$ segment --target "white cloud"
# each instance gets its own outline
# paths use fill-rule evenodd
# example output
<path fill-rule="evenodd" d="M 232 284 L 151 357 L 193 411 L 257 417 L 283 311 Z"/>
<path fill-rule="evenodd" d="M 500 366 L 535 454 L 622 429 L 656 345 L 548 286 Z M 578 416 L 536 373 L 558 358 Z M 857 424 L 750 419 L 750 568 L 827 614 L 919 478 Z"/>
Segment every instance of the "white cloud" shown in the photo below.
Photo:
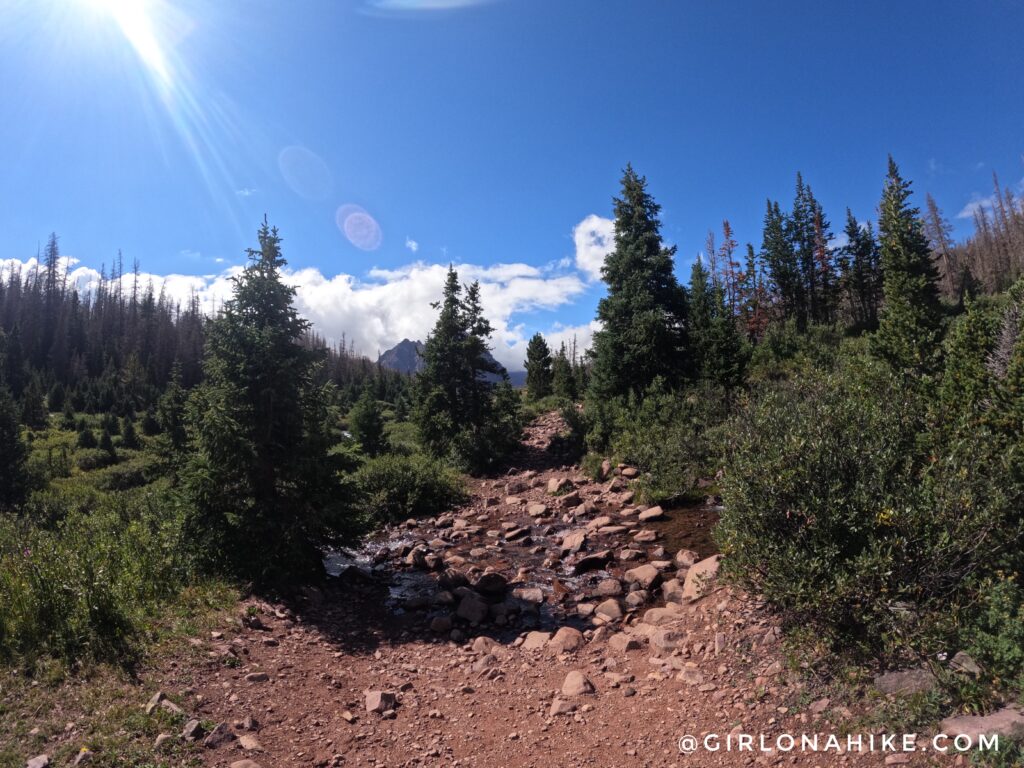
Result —
<path fill-rule="evenodd" d="M 250 197 L 255 194 L 258 190 L 255 188 L 248 187 L 244 187 L 235 191 L 237 196 L 244 197 Z"/>
<path fill-rule="evenodd" d="M 573 238 L 575 246 L 575 265 L 586 274 L 592 280 L 600 279 L 605 256 L 614 248 L 614 221 L 591 213 L 575 226 L 573 232 Z"/>
<path fill-rule="evenodd" d="M 419 243 L 406 235 L 405 247 L 413 253 L 418 252 L 419 248 Z"/>
<path fill-rule="evenodd" d="M 404 338 L 424 340 L 436 321 L 436 311 L 429 305 L 440 298 L 448 265 L 418 262 L 394 269 L 372 269 L 363 280 L 349 274 L 325 275 L 315 267 L 284 272 L 284 281 L 296 287 L 296 305 L 302 315 L 312 321 L 318 332 L 332 342 L 344 335 L 360 353 L 375 359 L 376 355 Z M 522 263 L 485 265 L 455 264 L 462 282 L 480 281 L 483 307 L 494 329 L 492 340 L 495 357 L 510 370 L 521 370 L 528 338 L 523 326 L 513 319 L 518 313 L 551 311 L 572 303 L 587 290 L 587 282 L 578 274 L 547 276 L 539 268 Z M 202 275 L 140 273 L 140 286 L 151 284 L 158 293 L 162 288 L 170 298 L 185 304 L 195 294 L 205 312 L 214 313 L 232 293 L 231 278 L 240 273 L 242 266 L 231 266 L 216 274 Z M 94 290 L 100 282 L 100 272 L 68 258 L 69 282 L 83 292 Z M 589 325 L 572 330 L 556 324 L 548 339 L 571 339 L 573 331 L 579 335 L 578 345 L 581 350 L 590 342 Z M 17 267 L 29 273 L 37 262 L 0 259 L 0 276 Z M 126 289 L 131 286 L 132 275 L 123 278 Z"/>
<path fill-rule="evenodd" d="M 956 216 L 957 219 L 973 219 L 975 215 L 979 210 L 984 209 L 991 211 L 998 202 L 995 192 L 987 196 L 982 196 L 977 193 L 973 194 L 970 201 L 962 208 Z M 1024 192 L 1024 179 L 1021 179 L 1016 185 L 1016 192 Z"/>

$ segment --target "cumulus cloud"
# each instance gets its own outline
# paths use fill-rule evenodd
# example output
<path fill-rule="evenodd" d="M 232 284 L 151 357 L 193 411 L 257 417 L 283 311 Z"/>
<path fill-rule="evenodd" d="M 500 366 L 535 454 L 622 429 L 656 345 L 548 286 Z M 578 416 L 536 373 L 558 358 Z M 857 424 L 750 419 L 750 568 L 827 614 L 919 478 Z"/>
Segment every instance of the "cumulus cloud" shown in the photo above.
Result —
<path fill-rule="evenodd" d="M 591 213 L 575 226 L 573 232 L 573 238 L 575 246 L 575 265 L 592 280 L 598 280 L 601 276 L 601 270 L 605 257 L 614 247 L 614 221 Z"/>
<path fill-rule="evenodd" d="M 413 253 L 418 252 L 419 248 L 419 243 L 406 235 L 405 247 Z"/>
<path fill-rule="evenodd" d="M 404 338 L 424 340 L 436 320 L 436 311 L 429 305 L 440 298 L 448 265 L 418 262 L 393 269 L 372 269 L 363 280 L 347 273 L 329 276 L 314 267 L 283 272 L 283 280 L 296 288 L 296 305 L 301 314 L 312 322 L 319 334 L 334 342 L 343 336 L 355 345 L 357 351 L 372 358 Z M 484 309 L 494 329 L 492 339 L 495 357 L 510 370 L 521 370 L 529 334 L 515 318 L 518 313 L 552 311 L 569 304 L 586 291 L 588 283 L 577 274 L 551 276 L 525 263 L 485 265 L 461 264 L 454 265 L 464 283 L 479 281 Z M 242 266 L 232 266 L 215 274 L 200 275 L 140 273 L 140 286 L 153 285 L 154 289 L 183 304 L 196 297 L 205 312 L 213 314 L 231 296 L 232 278 L 241 272 Z M 101 278 L 98 271 L 69 258 L 68 263 L 69 282 L 83 292 L 95 290 Z M 589 325 L 573 329 L 555 325 L 548 337 L 558 343 L 576 333 L 581 351 L 590 341 Z M 0 276 L 19 268 L 26 274 L 36 267 L 35 259 L 25 262 L 16 260 L 0 261 Z M 131 289 L 132 275 L 122 277 L 126 289 Z"/>

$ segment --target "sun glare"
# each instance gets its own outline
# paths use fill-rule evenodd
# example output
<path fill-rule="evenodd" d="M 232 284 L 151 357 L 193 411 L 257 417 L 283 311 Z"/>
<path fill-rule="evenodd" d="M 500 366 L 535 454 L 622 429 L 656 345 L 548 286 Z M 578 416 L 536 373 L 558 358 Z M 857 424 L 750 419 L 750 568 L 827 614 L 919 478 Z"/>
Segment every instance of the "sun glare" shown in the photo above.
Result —
<path fill-rule="evenodd" d="M 154 28 L 153 4 L 152 0 L 76 0 L 97 12 L 107 14 L 114 20 L 143 63 L 151 70 L 164 85 L 170 84 L 170 71 L 161 45 Z"/>

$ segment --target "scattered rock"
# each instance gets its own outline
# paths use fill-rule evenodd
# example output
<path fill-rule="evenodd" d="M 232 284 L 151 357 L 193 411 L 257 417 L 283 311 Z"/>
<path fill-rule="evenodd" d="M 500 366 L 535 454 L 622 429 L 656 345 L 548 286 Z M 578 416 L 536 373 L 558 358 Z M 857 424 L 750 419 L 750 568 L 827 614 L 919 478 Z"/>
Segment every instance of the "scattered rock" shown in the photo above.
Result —
<path fill-rule="evenodd" d="M 563 555 L 571 553 L 575 553 L 585 548 L 586 542 L 586 531 L 581 529 L 567 533 L 562 537 L 561 546 L 561 551 Z"/>
<path fill-rule="evenodd" d="M 648 563 L 626 571 L 625 576 L 626 582 L 632 584 L 637 583 L 644 589 L 648 589 L 661 580 L 660 572 L 652 565 Z"/>
<path fill-rule="evenodd" d="M 594 591 L 595 595 L 606 597 L 613 596 L 617 596 L 622 594 L 623 590 L 621 582 L 617 579 L 613 578 L 609 578 L 600 581 Z"/>
<path fill-rule="evenodd" d="M 682 549 L 677 552 L 673 560 L 676 567 L 680 569 L 687 569 L 691 567 L 701 559 L 696 552 L 690 550 Z"/>
<path fill-rule="evenodd" d="M 619 633 L 610 637 L 608 643 L 610 649 L 622 653 L 641 649 L 641 644 L 637 639 L 625 633 Z"/>
<path fill-rule="evenodd" d="M 241 749 L 248 752 L 260 752 L 264 751 L 261 744 L 255 735 L 247 733 L 238 736 L 238 744 Z"/>
<path fill-rule="evenodd" d="M 584 557 L 577 562 L 574 567 L 574 574 L 581 574 L 590 571 L 603 569 L 612 559 L 612 555 L 610 550 L 603 550 Z"/>
<path fill-rule="evenodd" d="M 640 473 L 638 469 L 634 467 L 624 467 L 621 471 L 621 476 L 627 479 L 633 479 L 639 476 Z"/>
<path fill-rule="evenodd" d="M 982 669 L 970 655 L 963 651 L 958 651 L 950 661 L 950 670 L 976 678 L 982 674 Z"/>
<path fill-rule="evenodd" d="M 931 691 L 937 686 L 937 680 L 930 670 L 921 668 L 908 670 L 887 672 L 875 678 L 874 685 L 881 692 L 888 695 L 909 695 Z"/>
<path fill-rule="evenodd" d="M 687 573 L 683 588 L 683 600 L 695 600 L 707 593 L 716 579 L 722 555 L 714 555 L 693 565 Z"/>
<path fill-rule="evenodd" d="M 456 615 L 471 623 L 479 623 L 484 621 L 488 615 L 488 604 L 480 597 L 474 593 L 470 593 L 461 600 L 456 611 Z"/>
<path fill-rule="evenodd" d="M 375 690 L 377 691 L 367 691 L 365 695 L 365 708 L 367 712 L 380 714 L 387 710 L 393 709 L 397 703 L 397 699 L 395 693 L 387 691 Z"/>
<path fill-rule="evenodd" d="M 610 598 L 598 605 L 595 609 L 595 615 L 599 616 L 607 621 L 614 621 L 622 618 L 623 614 L 621 603 L 616 598 Z"/>
<path fill-rule="evenodd" d="M 174 738 L 171 734 L 165 733 L 161 733 L 156 737 L 153 748 L 158 751 L 163 747 L 163 745 L 170 741 Z"/>
<path fill-rule="evenodd" d="M 596 691 L 593 683 L 580 671 L 574 670 L 569 672 L 564 681 L 561 690 L 563 695 L 571 697 L 588 694 L 592 694 Z"/>
<path fill-rule="evenodd" d="M 252 683 L 260 683 L 269 681 L 269 675 L 265 672 L 253 672 L 245 675 L 245 681 Z"/>
<path fill-rule="evenodd" d="M 531 631 L 526 636 L 521 647 L 524 650 L 538 650 L 545 647 L 551 637 L 551 633 L 539 631 Z"/>
<path fill-rule="evenodd" d="M 228 768 L 262 768 L 261 765 L 249 759 L 244 759 L 238 761 L 232 762 Z"/>
<path fill-rule="evenodd" d="M 561 698 L 555 698 L 552 702 L 549 712 L 549 716 L 554 717 L 556 716 L 570 714 L 576 711 L 576 705 Z"/>
<path fill-rule="evenodd" d="M 206 737 L 203 742 L 205 747 L 210 748 L 216 748 L 227 742 L 234 740 L 235 736 L 230 729 L 226 722 L 221 722 L 216 725 Z"/>
<path fill-rule="evenodd" d="M 553 477 L 549 479 L 547 486 L 547 492 L 552 495 L 557 495 L 572 488 L 572 482 L 567 478 L 561 478 Z"/>
<path fill-rule="evenodd" d="M 26 764 L 26 768 L 49 768 L 50 764 L 49 756 L 45 754 L 42 754 L 28 760 Z"/>
<path fill-rule="evenodd" d="M 452 620 L 450 616 L 436 616 L 431 621 L 430 628 L 433 632 L 445 634 L 451 631 L 452 627 Z"/>
<path fill-rule="evenodd" d="M 508 587 L 508 581 L 501 573 L 486 573 L 480 577 L 475 586 L 475 589 L 482 594 L 493 597 L 500 597 L 504 595 Z"/>
<path fill-rule="evenodd" d="M 576 651 L 584 646 L 585 640 L 582 633 L 574 627 L 562 626 L 555 634 L 549 643 L 550 647 L 559 653 L 566 653 Z"/>
<path fill-rule="evenodd" d="M 664 512 L 660 506 L 655 506 L 643 511 L 639 513 L 638 520 L 642 522 L 664 519 Z"/>
<path fill-rule="evenodd" d="M 185 725 L 182 731 L 181 736 L 185 741 L 190 742 L 196 741 L 205 735 L 205 730 L 198 719 L 190 719 Z"/>
<path fill-rule="evenodd" d="M 939 726 L 940 732 L 949 736 L 951 740 L 956 736 L 962 735 L 970 738 L 973 745 L 977 746 L 978 737 L 983 734 L 990 735 L 996 734 L 1006 739 L 1017 739 L 1024 738 L 1024 713 L 1018 707 L 1005 707 L 988 715 L 980 716 L 961 716 L 948 718 L 942 721 Z"/>

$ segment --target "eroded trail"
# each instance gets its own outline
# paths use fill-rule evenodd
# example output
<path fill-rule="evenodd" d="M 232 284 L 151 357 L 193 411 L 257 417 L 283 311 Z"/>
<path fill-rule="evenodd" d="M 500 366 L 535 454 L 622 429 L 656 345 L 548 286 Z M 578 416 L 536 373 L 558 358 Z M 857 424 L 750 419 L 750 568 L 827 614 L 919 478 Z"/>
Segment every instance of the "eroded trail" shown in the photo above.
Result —
<path fill-rule="evenodd" d="M 180 696 L 190 716 L 219 726 L 210 734 L 192 734 L 207 743 L 202 756 L 210 766 L 553 766 L 883 765 L 883 754 L 679 753 L 680 736 L 710 734 L 836 733 L 832 722 L 852 716 L 812 697 L 784 668 L 777 629 L 744 598 L 716 582 L 707 531 L 716 517 L 712 506 L 666 513 L 634 505 L 626 469 L 599 483 L 588 481 L 575 466 L 561 466 L 547 449 L 561 424 L 552 414 L 531 425 L 514 469 L 500 478 L 473 481 L 469 503 L 435 519 L 408 522 L 388 532 L 353 558 L 333 557 L 334 580 L 325 591 L 309 590 L 304 601 L 290 607 L 250 601 L 239 609 L 242 618 L 195 642 L 195 657 L 170 666 L 152 682 Z M 680 542 L 692 542 L 699 550 L 679 549 Z"/>

